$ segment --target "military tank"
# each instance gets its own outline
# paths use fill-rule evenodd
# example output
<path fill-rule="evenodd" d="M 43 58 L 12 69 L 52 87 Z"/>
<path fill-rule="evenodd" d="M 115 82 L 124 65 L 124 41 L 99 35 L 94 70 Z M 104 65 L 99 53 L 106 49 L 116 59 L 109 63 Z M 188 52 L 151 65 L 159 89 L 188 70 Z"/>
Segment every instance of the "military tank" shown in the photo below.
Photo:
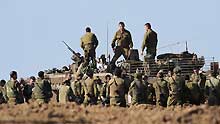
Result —
<path fill-rule="evenodd" d="M 158 55 L 156 59 L 148 59 L 146 56 L 143 61 L 139 59 L 139 54 L 137 49 L 132 49 L 131 48 L 130 53 L 128 60 L 118 61 L 117 64 L 120 67 L 129 75 L 133 75 L 136 71 L 137 70 L 141 70 L 142 72 L 150 77 L 155 77 L 158 71 L 162 70 L 166 73 L 168 73 L 168 71 L 171 71 L 177 66 L 181 67 L 182 71 L 183 76 L 191 75 L 192 74 L 194 69 L 200 69 L 204 66 L 205 62 L 205 58 L 203 56 L 199 57 L 196 54 L 188 52 L 188 50 L 178 54 L 171 53 L 167 53 Z M 68 66 L 64 66 L 62 69 L 58 69 L 54 68 L 55 69 L 47 70 L 45 71 L 47 79 L 48 78 L 49 78 L 52 84 L 60 84 L 63 82 L 66 73 L 71 73 L 75 79 L 74 75 L 76 74 L 79 66 L 82 62 L 84 57 L 79 54 L 81 53 L 77 53 L 70 47 L 64 42 L 63 42 L 72 53 L 74 55 L 70 58 L 73 60 L 73 63 Z M 103 71 L 96 71 L 95 76 L 98 76 L 99 78 L 104 80 L 105 75 L 112 75 L 111 73 L 107 73 L 108 71 L 107 69 Z"/>
<path fill-rule="evenodd" d="M 169 53 L 162 54 L 158 55 L 156 59 L 148 59 L 146 56 L 142 62 L 139 58 L 139 54 L 137 49 L 132 49 L 134 50 L 131 50 L 129 59 L 125 61 L 121 61 L 120 63 L 117 63 L 130 74 L 135 73 L 137 69 L 140 70 L 150 77 L 155 77 L 157 73 L 159 70 L 163 70 L 166 73 L 168 73 L 168 71 L 171 71 L 177 66 L 181 67 L 182 71 L 182 73 L 184 76 L 192 74 L 194 69 L 201 69 L 205 64 L 205 58 L 202 56 L 198 58 L 196 54 L 185 51 L 179 54 Z"/>

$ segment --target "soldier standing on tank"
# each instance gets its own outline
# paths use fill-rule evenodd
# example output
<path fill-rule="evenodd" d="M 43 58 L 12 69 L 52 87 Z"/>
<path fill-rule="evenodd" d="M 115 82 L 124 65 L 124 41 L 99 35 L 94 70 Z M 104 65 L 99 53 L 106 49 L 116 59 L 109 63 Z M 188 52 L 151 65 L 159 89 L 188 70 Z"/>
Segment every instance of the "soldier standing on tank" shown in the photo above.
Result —
<path fill-rule="evenodd" d="M 84 104 L 87 105 L 93 105 L 97 104 L 97 88 L 96 84 L 94 80 L 94 72 L 90 69 L 89 69 L 86 74 L 88 76 L 83 82 L 83 89 L 85 93 Z"/>
<path fill-rule="evenodd" d="M 123 57 L 127 60 L 129 56 L 130 47 L 131 48 L 133 48 L 133 43 L 132 39 L 131 34 L 128 30 L 125 29 L 125 25 L 124 22 L 119 22 L 119 30 L 116 32 L 111 45 L 114 52 L 115 53 L 110 63 L 112 67 L 112 71 L 114 69 L 115 65 L 115 63 L 120 56 L 123 55 Z"/>
<path fill-rule="evenodd" d="M 110 106 L 115 106 L 126 107 L 125 92 L 125 83 L 123 79 L 121 78 L 122 74 L 122 70 L 120 68 L 116 68 L 114 72 L 114 76 L 112 78 L 109 82 L 108 85 L 108 89 L 107 87 L 108 91 L 107 96 L 110 100 Z"/>
<path fill-rule="evenodd" d="M 205 85 L 205 89 L 206 97 L 208 101 L 208 104 L 212 106 L 215 105 L 220 105 L 220 80 L 216 78 L 216 74 L 215 73 L 210 71 L 208 74 L 208 78 Z"/>
<path fill-rule="evenodd" d="M 154 85 L 156 96 L 156 104 L 161 106 L 166 107 L 167 105 L 167 101 L 169 94 L 168 83 L 165 79 L 164 81 L 164 74 L 162 70 L 161 70 L 157 73 L 157 77 L 155 82 Z"/>
<path fill-rule="evenodd" d="M 19 83 L 17 80 L 17 73 L 16 71 L 12 71 L 10 74 L 10 79 L 6 84 L 6 94 L 8 98 L 8 103 L 11 104 L 17 104 L 18 102 L 19 95 L 19 91 L 18 87 Z"/>
<path fill-rule="evenodd" d="M 65 75 L 65 79 L 62 84 L 59 90 L 59 102 L 61 103 L 65 103 L 73 101 L 74 95 L 73 97 L 73 92 L 70 86 L 70 85 L 72 78 L 70 73 L 68 73 Z"/>
<path fill-rule="evenodd" d="M 141 54 L 142 56 L 145 48 L 146 46 L 147 48 L 146 53 L 146 57 L 150 59 L 155 59 L 157 48 L 158 39 L 157 38 L 157 34 L 156 32 L 152 30 L 151 25 L 150 23 L 146 23 L 144 26 L 146 31 L 144 37 L 142 44 L 141 50 Z"/>
<path fill-rule="evenodd" d="M 98 41 L 96 35 L 93 33 L 91 33 L 91 28 L 89 27 L 86 28 L 86 32 L 81 38 L 81 40 L 80 45 L 84 52 L 84 62 L 83 67 L 84 67 L 88 66 L 90 61 L 92 60 L 93 66 L 94 67 L 96 68 L 96 51 L 95 51 L 98 45 Z"/>
<path fill-rule="evenodd" d="M 129 90 L 129 94 L 131 97 L 131 104 L 133 105 L 142 104 L 146 104 L 146 86 L 143 81 L 142 79 L 142 75 L 141 73 L 137 71 L 134 76 L 134 80 L 131 84 Z"/>
<path fill-rule="evenodd" d="M 83 80 L 82 81 L 83 75 L 84 74 L 78 74 L 80 75 L 76 75 L 75 74 L 76 78 L 71 84 L 71 87 L 73 91 L 74 97 L 75 97 L 74 100 L 77 104 L 82 104 L 84 99 L 84 93 L 82 84 Z"/>
<path fill-rule="evenodd" d="M 44 76 L 44 72 L 42 71 L 41 70 L 38 74 L 38 79 L 37 79 L 35 84 L 34 84 L 35 86 L 33 90 L 33 95 L 32 93 L 33 97 L 34 101 L 35 99 L 38 104 L 49 103 L 50 99 L 50 97 L 51 99 L 53 95 L 52 93 L 51 82 L 50 84 L 49 80 L 45 79 Z"/>
<path fill-rule="evenodd" d="M 167 106 L 178 105 L 183 105 L 184 101 L 184 96 L 185 84 L 185 80 L 183 76 L 181 74 L 181 68 L 177 66 L 177 67 L 174 68 L 172 77 L 169 78 L 168 85 L 169 91 L 169 95 L 167 103 Z"/>

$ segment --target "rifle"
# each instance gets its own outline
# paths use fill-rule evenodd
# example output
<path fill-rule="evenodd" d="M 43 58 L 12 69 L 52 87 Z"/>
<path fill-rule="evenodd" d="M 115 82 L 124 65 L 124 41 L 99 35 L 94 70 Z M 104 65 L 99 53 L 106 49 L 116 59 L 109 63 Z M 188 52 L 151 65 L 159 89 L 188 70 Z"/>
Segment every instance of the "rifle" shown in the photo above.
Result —
<path fill-rule="evenodd" d="M 81 59 L 81 56 L 76 53 L 65 41 L 62 41 L 64 44 L 68 49 L 68 50 L 72 52 L 74 56 L 75 55 L 77 58 Z"/>

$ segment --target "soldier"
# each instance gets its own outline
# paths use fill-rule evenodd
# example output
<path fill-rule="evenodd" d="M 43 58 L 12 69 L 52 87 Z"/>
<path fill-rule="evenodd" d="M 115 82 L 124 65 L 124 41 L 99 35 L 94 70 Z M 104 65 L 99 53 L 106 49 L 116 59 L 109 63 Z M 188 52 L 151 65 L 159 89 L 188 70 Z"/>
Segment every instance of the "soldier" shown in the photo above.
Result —
<path fill-rule="evenodd" d="M 218 79 L 214 76 L 216 75 L 215 73 L 210 71 L 208 75 L 208 78 L 205 85 L 205 89 L 206 95 L 208 102 L 209 105 L 220 105 L 220 83 L 219 79 Z"/>
<path fill-rule="evenodd" d="M 71 83 L 71 87 L 73 91 L 74 97 L 75 95 L 75 100 L 74 101 L 78 104 L 84 103 L 83 102 L 84 98 L 84 94 L 82 84 L 82 80 L 83 74 L 78 74 L 80 75 L 76 75 L 76 77 L 75 81 Z"/>
<path fill-rule="evenodd" d="M 156 96 L 156 101 L 157 105 L 159 105 L 165 107 L 167 106 L 167 101 L 169 94 L 168 83 L 165 79 L 164 81 L 164 74 L 162 70 L 161 70 L 157 73 L 157 77 L 155 82 L 154 85 Z"/>
<path fill-rule="evenodd" d="M 5 103 L 7 103 L 6 91 L 5 87 L 6 81 L 5 80 L 1 80 L 0 83 L 0 104 Z"/>
<path fill-rule="evenodd" d="M 203 103 L 201 104 L 205 103 L 205 89 L 206 77 L 205 72 L 201 71 L 199 71 L 200 80 L 198 84 L 200 89 L 200 103 Z"/>
<path fill-rule="evenodd" d="M 18 87 L 19 83 L 17 80 L 17 73 L 16 71 L 12 71 L 10 74 L 10 79 L 6 84 L 6 92 L 8 99 L 8 103 L 11 104 L 16 104 L 18 103 L 19 91 Z"/>
<path fill-rule="evenodd" d="M 140 72 L 136 72 L 134 76 L 134 80 L 131 84 L 130 88 L 129 89 L 129 95 L 132 97 L 131 102 L 132 105 L 142 104 L 146 104 L 146 87 L 142 79 L 142 74 Z"/>
<path fill-rule="evenodd" d="M 30 98 L 31 100 L 32 95 L 32 91 L 34 87 L 35 81 L 36 83 L 36 78 L 33 76 L 31 76 L 28 84 L 27 82 L 24 86 L 24 88 L 23 95 L 24 93 L 25 102 L 29 103 Z"/>
<path fill-rule="evenodd" d="M 125 83 L 123 79 L 121 78 L 122 72 L 123 71 L 119 68 L 116 68 L 114 72 L 114 74 L 113 78 L 109 81 L 108 86 L 108 91 L 107 95 L 110 99 L 110 104 L 111 106 L 115 106 L 126 107 L 125 92 Z"/>
<path fill-rule="evenodd" d="M 113 66 L 115 66 L 115 63 L 120 56 L 123 55 L 126 60 L 127 60 L 129 56 L 129 52 L 130 48 L 133 48 L 133 44 L 131 35 L 129 31 L 125 29 L 125 25 L 124 22 L 119 22 L 119 30 L 116 32 L 111 44 L 112 48 L 115 53 L 110 63 Z M 116 42 L 117 40 L 117 44 Z M 113 67 L 112 69 L 114 69 Z"/>
<path fill-rule="evenodd" d="M 158 40 L 157 37 L 157 33 L 151 29 L 151 24 L 149 23 L 147 23 L 143 26 L 145 26 L 146 34 L 145 32 L 144 39 L 142 45 L 141 51 L 141 55 L 143 55 L 143 50 L 144 52 L 145 47 L 147 47 L 146 54 L 147 54 L 146 57 L 150 59 L 155 59 L 157 47 Z"/>
<path fill-rule="evenodd" d="M 106 105 L 108 105 L 110 102 L 108 96 L 107 98 L 108 88 L 108 84 L 111 79 L 111 75 L 107 74 L 105 77 L 105 80 L 103 86 L 103 98 Z"/>
<path fill-rule="evenodd" d="M 94 80 L 96 84 L 97 88 L 97 94 L 99 104 L 101 102 L 104 106 L 105 102 L 106 90 L 106 83 L 103 83 L 99 76 L 96 76 Z"/>
<path fill-rule="evenodd" d="M 39 105 L 40 104 L 47 103 L 50 101 L 50 97 L 51 99 L 53 95 L 52 93 L 51 82 L 50 84 L 49 80 L 45 79 L 44 76 L 44 72 L 42 71 L 41 70 L 38 74 L 38 79 L 36 81 L 35 86 L 33 90 L 33 97 Z"/>
<path fill-rule="evenodd" d="M 125 94 L 126 103 L 131 103 L 131 97 L 128 93 L 129 89 L 130 86 L 132 81 L 133 81 L 134 78 L 133 75 L 128 75 L 125 69 L 122 69 L 122 74 L 121 78 L 124 80 L 125 86 L 125 92 L 124 90 Z"/>
<path fill-rule="evenodd" d="M 156 94 L 155 95 L 155 90 L 152 84 L 148 82 L 148 76 L 146 75 L 144 75 L 143 78 L 144 83 L 146 87 L 146 103 L 148 104 L 155 105 L 156 104 L 155 100 Z"/>
<path fill-rule="evenodd" d="M 81 41 L 80 45 L 81 47 L 84 51 L 84 60 L 85 58 L 84 62 L 83 67 L 85 67 L 89 65 L 90 60 L 92 60 L 93 65 L 96 69 L 96 53 L 95 51 L 98 45 L 98 41 L 96 35 L 93 33 L 91 33 L 91 29 L 92 28 L 88 27 L 86 29 L 86 34 L 81 37 Z"/>
<path fill-rule="evenodd" d="M 94 80 L 93 76 L 93 72 L 92 70 L 88 70 L 86 74 L 88 76 L 83 83 L 83 89 L 85 93 L 85 94 L 84 98 L 85 96 L 84 103 L 86 105 L 93 105 L 97 104 L 97 87 Z"/>
<path fill-rule="evenodd" d="M 170 81 L 168 80 L 172 77 L 173 73 L 170 69 L 164 79 L 168 82 Z"/>
<path fill-rule="evenodd" d="M 186 76 L 186 91 L 188 91 L 184 94 L 186 94 L 186 98 L 187 98 L 190 104 L 192 104 L 199 105 L 200 103 L 200 97 L 201 99 L 200 94 L 200 90 L 197 80 L 198 79 L 192 78 L 193 77 L 196 75 L 192 76 L 191 75 L 191 80 L 190 81 L 189 76 Z M 192 80 L 194 79 L 194 81 Z"/>
<path fill-rule="evenodd" d="M 73 92 L 70 86 L 70 82 L 72 78 L 70 73 L 67 73 L 65 76 L 65 80 L 61 86 L 59 90 L 59 102 L 61 103 L 65 103 L 73 101 Z"/>
<path fill-rule="evenodd" d="M 184 94 L 185 85 L 185 81 L 181 74 L 181 68 L 177 66 L 177 67 L 174 68 L 172 77 L 169 78 L 168 85 L 169 91 L 169 95 L 167 103 L 167 106 L 178 105 L 182 105 L 184 102 L 183 94 Z"/>
<path fill-rule="evenodd" d="M 199 72 L 196 68 L 195 70 L 194 68 L 193 73 L 191 76 L 190 80 L 195 83 L 198 83 L 200 79 Z"/>

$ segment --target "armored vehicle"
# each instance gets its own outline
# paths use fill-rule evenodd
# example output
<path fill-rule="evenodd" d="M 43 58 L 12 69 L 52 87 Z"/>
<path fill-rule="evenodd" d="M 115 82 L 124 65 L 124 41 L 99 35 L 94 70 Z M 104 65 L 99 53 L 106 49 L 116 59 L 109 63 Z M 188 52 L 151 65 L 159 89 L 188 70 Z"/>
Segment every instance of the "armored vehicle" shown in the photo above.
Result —
<path fill-rule="evenodd" d="M 181 67 L 182 71 L 182 74 L 186 76 L 186 75 L 190 75 L 192 74 L 194 69 L 199 69 L 203 67 L 205 63 L 205 60 L 203 56 L 198 58 L 196 54 L 185 51 L 179 54 L 169 53 L 158 55 L 156 59 L 148 59 L 146 56 L 142 62 L 139 58 L 138 50 L 134 49 L 132 49 L 130 55 L 131 53 L 129 60 L 123 61 L 118 64 L 128 72 L 126 73 L 136 73 L 134 72 L 138 69 L 141 70 L 146 74 L 151 77 L 155 77 L 157 73 L 159 70 L 163 70 L 166 74 L 169 71 L 171 71 L 177 66 Z"/>

